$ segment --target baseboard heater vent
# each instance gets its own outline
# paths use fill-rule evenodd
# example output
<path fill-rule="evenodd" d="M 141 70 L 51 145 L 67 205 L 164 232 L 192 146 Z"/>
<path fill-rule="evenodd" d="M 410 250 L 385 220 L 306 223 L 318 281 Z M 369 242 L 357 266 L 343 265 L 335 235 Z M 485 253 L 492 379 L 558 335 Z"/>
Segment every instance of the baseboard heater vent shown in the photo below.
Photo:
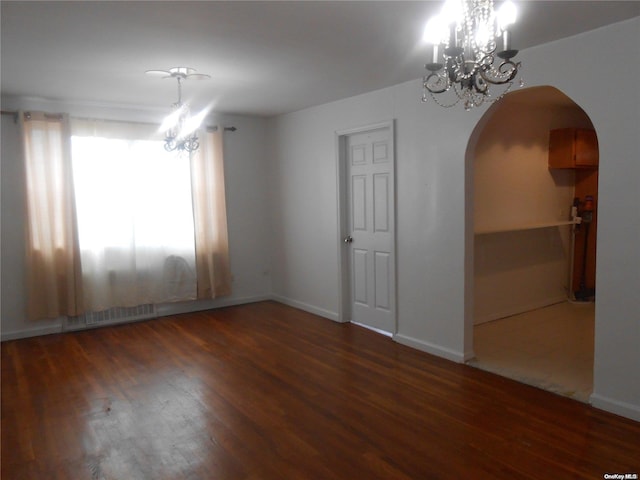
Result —
<path fill-rule="evenodd" d="M 115 307 L 107 310 L 96 312 L 90 312 L 77 316 L 67 318 L 64 326 L 66 330 L 79 330 L 83 329 L 144 320 L 153 318 L 157 318 L 156 306 L 152 304 L 146 304 L 133 307 Z"/>

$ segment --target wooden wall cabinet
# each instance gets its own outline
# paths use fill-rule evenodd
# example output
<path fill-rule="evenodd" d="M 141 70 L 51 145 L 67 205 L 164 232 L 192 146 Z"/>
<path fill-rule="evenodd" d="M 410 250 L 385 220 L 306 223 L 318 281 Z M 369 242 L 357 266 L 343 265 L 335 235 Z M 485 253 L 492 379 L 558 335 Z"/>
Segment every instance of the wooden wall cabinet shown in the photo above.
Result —
<path fill-rule="evenodd" d="M 599 160 L 599 155 L 597 138 L 595 130 L 571 128 L 550 130 L 548 164 L 549 168 L 597 168 Z"/>

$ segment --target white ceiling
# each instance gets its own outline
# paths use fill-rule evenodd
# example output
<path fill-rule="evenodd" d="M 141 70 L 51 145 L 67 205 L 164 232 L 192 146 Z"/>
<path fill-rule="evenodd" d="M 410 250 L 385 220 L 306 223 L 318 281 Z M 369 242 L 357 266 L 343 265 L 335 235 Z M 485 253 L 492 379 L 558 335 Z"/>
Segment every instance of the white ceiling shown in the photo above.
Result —
<path fill-rule="evenodd" d="M 213 102 L 214 111 L 267 116 L 287 112 L 370 91 L 421 77 L 428 55 L 420 40 L 424 23 L 441 5 L 442 1 L 159 1 L 134 1 L 21 2 L 1 1 L 1 90 L 3 95 L 32 97 L 75 102 L 157 107 L 167 106 L 177 99 L 176 81 L 148 77 L 145 70 L 187 65 L 212 76 L 211 80 L 186 82 L 183 96 L 198 108 Z M 519 21 L 513 35 L 516 48 L 523 49 L 640 15 L 640 1 L 516 1 L 520 11 Z"/>

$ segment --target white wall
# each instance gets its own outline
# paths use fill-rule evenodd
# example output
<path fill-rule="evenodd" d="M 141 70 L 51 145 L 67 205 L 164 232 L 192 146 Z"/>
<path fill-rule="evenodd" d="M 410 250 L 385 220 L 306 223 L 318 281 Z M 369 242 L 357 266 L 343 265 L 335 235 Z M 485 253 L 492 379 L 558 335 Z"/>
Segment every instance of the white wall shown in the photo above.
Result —
<path fill-rule="evenodd" d="M 465 345 L 464 328 L 465 203 L 464 172 L 466 141 L 481 112 L 465 113 L 462 108 L 445 112 L 432 103 L 421 104 L 420 81 L 411 81 L 397 86 L 275 118 L 272 122 L 272 177 L 274 226 L 274 292 L 280 300 L 339 320 L 339 251 L 342 247 L 337 219 L 336 131 L 372 124 L 391 119 L 396 119 L 397 293 L 398 341 L 459 361 L 467 356 L 469 345 Z"/>
<path fill-rule="evenodd" d="M 593 405 L 640 420 L 640 310 L 637 299 L 640 287 L 640 212 L 637 201 L 640 178 L 640 149 L 638 141 L 638 126 L 640 122 L 640 109 L 636 83 L 632 80 L 640 75 L 640 44 L 638 40 L 640 17 L 526 51 L 523 56 L 529 84 L 551 84 L 573 99 L 589 116 L 597 132 L 600 153 L 599 182 L 596 325 L 595 330 L 594 389 L 591 399 Z M 604 59 L 613 69 L 594 64 L 594 59 Z"/>
<path fill-rule="evenodd" d="M 210 118 L 208 123 L 237 127 L 238 131 L 225 133 L 224 139 L 226 191 L 231 264 L 233 278 L 232 295 L 211 301 L 185 302 L 158 306 L 159 315 L 164 315 L 260 300 L 269 298 L 271 289 L 270 272 L 270 244 L 268 173 L 267 155 L 265 151 L 266 139 L 266 119 L 228 115 Z M 20 141 L 18 129 L 11 116 L 2 115 L 1 211 L 2 225 L 1 248 L 2 275 L 1 294 L 1 330 L 2 340 L 61 331 L 62 319 L 30 322 L 25 320 L 24 264 L 24 222 L 25 216 L 23 171 L 19 153 Z M 83 105 L 68 105 L 50 102 L 4 98 L 3 109 L 37 109 L 53 112 L 67 112 L 79 116 L 140 121 L 157 121 L 165 112 L 143 111 L 131 108 Z"/>
<path fill-rule="evenodd" d="M 278 298 L 337 320 L 339 316 L 338 265 L 339 239 L 337 212 L 335 131 L 396 118 L 398 334 L 396 340 L 459 362 L 472 355 L 473 308 L 473 154 L 477 138 L 470 136 L 483 111 L 464 112 L 462 108 L 446 110 L 420 102 L 420 81 L 415 81 L 278 117 L 271 121 L 271 179 L 273 191 L 273 289 Z M 521 53 L 528 85 L 552 85 L 577 102 L 593 121 L 600 143 L 600 192 L 595 373 L 594 405 L 640 419 L 640 383 L 637 370 L 640 365 L 640 321 L 636 299 L 640 286 L 640 255 L 637 249 L 640 237 L 640 215 L 636 200 L 639 175 L 637 127 L 640 123 L 636 85 L 632 80 L 640 73 L 637 37 L 640 20 L 636 19 Z M 610 78 L 613 71 L 593 62 L 598 58 L 616 66 L 616 81 Z"/>

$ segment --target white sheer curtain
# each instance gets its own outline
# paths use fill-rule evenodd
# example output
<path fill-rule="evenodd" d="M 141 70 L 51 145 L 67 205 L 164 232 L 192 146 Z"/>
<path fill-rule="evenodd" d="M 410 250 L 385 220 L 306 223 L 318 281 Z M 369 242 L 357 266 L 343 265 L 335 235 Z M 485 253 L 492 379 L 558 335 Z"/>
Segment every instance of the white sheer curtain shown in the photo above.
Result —
<path fill-rule="evenodd" d="M 113 307 L 188 300 L 196 298 L 195 255 L 190 163 L 189 157 L 166 152 L 156 126 L 105 121 L 71 119 L 72 133 L 71 141 L 83 283 L 84 301 L 87 310 L 98 311 Z"/>
<path fill-rule="evenodd" d="M 74 195 L 70 153 L 68 116 L 62 115 L 51 115 L 40 112 L 32 112 L 19 115 L 23 138 L 27 201 L 26 259 L 27 297 L 27 316 L 31 319 L 53 318 L 82 313 L 82 292 Z"/>
<path fill-rule="evenodd" d="M 197 268 L 197 299 L 209 299 L 227 295 L 231 292 L 231 280 L 225 194 L 223 150 L 223 136 L 222 129 L 202 131 L 200 148 L 191 158 L 191 175 L 195 229 L 196 262 Z"/>

